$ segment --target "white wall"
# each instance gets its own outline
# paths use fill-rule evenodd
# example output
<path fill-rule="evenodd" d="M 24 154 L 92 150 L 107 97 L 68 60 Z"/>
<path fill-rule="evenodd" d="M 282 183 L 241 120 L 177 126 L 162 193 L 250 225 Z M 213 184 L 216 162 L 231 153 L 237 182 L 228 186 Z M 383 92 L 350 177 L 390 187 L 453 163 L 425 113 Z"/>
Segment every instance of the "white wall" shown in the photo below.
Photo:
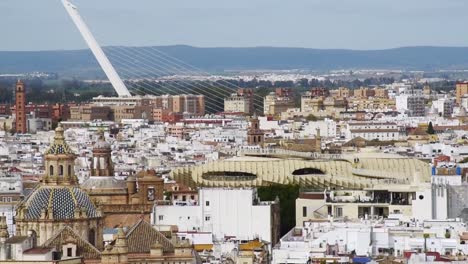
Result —
<path fill-rule="evenodd" d="M 431 188 L 428 188 L 423 191 L 417 192 L 416 193 L 416 199 L 412 201 L 412 209 L 413 217 L 419 220 L 427 220 L 432 219 L 432 193 Z"/>
<path fill-rule="evenodd" d="M 192 231 L 213 232 L 215 238 L 221 239 L 225 236 L 234 236 L 240 239 L 250 240 L 258 237 L 263 240 L 271 242 L 271 205 L 253 205 L 254 189 L 201 189 L 199 192 L 199 205 L 195 206 L 155 206 L 154 213 L 154 220 L 153 224 L 160 225 L 175 225 L 179 226 L 179 231 Z M 161 220 L 160 215 L 163 216 Z"/>
<path fill-rule="evenodd" d="M 317 129 L 320 129 L 320 136 L 325 137 L 336 137 L 337 125 L 335 121 L 328 119 L 324 119 L 326 120 L 316 121 L 309 121 L 308 123 L 304 125 L 304 131 L 301 131 L 301 135 L 302 137 L 307 136 L 311 137 L 312 136 L 316 136 L 317 132 Z"/>

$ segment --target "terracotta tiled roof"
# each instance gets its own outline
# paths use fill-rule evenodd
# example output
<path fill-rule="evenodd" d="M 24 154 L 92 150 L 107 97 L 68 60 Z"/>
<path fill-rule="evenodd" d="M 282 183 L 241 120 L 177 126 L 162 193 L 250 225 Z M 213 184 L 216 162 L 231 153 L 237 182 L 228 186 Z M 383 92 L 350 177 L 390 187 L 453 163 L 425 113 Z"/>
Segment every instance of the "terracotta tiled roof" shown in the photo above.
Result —
<path fill-rule="evenodd" d="M 22 253 L 24 254 L 45 254 L 51 251 L 53 249 L 51 248 L 43 247 L 45 248 L 32 248 L 27 250 Z"/>
<path fill-rule="evenodd" d="M 174 246 L 169 239 L 168 239 L 160 232 L 155 229 L 147 222 L 142 219 L 131 227 L 126 236 L 127 237 L 128 251 L 130 253 L 149 253 L 152 246 L 156 243 L 161 244 L 164 252 L 171 252 L 174 250 Z"/>
<path fill-rule="evenodd" d="M 62 245 L 72 239 L 75 244 L 76 244 L 81 256 L 86 259 L 97 259 L 101 257 L 101 252 L 95 247 L 83 238 L 78 234 L 69 226 L 65 226 L 60 229 L 48 240 L 41 247 L 55 247 L 57 251 L 62 251 Z"/>

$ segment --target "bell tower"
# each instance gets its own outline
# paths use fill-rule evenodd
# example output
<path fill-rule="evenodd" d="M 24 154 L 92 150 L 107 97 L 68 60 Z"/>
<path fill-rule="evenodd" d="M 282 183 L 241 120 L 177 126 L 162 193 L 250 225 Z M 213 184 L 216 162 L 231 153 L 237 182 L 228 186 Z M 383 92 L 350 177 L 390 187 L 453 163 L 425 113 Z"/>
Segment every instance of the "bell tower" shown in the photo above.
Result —
<path fill-rule="evenodd" d="M 264 132 L 260 129 L 259 125 L 259 121 L 257 116 L 255 113 L 254 115 L 250 121 L 250 126 L 247 133 L 247 140 L 249 145 L 263 145 L 264 141 Z"/>
<path fill-rule="evenodd" d="M 15 96 L 15 103 L 16 129 L 16 133 L 20 133 L 22 134 L 27 133 L 26 120 L 26 113 L 25 106 L 26 102 L 25 93 L 25 88 L 24 83 L 20 80 L 16 83 Z"/>
<path fill-rule="evenodd" d="M 78 180 L 74 172 L 74 161 L 76 157 L 75 155 L 66 142 L 65 143 L 64 130 L 60 123 L 55 131 L 54 142 L 50 147 L 45 153 L 45 168 L 46 172 L 42 180 L 44 184 L 49 185 L 74 185 L 78 184 Z"/>
<path fill-rule="evenodd" d="M 106 142 L 103 129 L 98 132 L 98 138 L 93 148 L 93 155 L 91 165 L 91 176 L 114 176 L 114 170 L 112 161 L 111 156 L 111 145 Z"/>

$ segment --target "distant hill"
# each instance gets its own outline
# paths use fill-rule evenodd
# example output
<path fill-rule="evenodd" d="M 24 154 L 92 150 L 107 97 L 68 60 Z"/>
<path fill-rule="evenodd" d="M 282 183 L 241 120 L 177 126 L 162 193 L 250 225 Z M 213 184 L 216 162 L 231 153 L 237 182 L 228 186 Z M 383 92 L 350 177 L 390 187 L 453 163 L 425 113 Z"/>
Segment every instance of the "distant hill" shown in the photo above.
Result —
<path fill-rule="evenodd" d="M 257 47 L 253 48 L 202 48 L 179 45 L 174 46 L 160 46 L 154 47 L 163 52 L 194 66 L 209 71 L 271 69 L 302 69 L 324 71 L 334 69 L 361 69 L 366 68 L 389 69 L 416 70 L 461 69 L 468 69 L 468 47 L 409 47 L 381 50 L 354 50 L 291 48 Z M 99 77 L 103 75 L 97 63 L 89 50 L 59 51 L 15 52 L 0 52 L 0 73 L 15 73 L 41 71 L 46 72 L 56 72 L 64 76 L 76 76 L 90 78 Z M 156 52 L 150 48 L 139 48 L 121 47 L 130 53 L 147 52 Z M 122 50 L 110 48 L 110 54 L 112 59 L 112 50 Z"/>

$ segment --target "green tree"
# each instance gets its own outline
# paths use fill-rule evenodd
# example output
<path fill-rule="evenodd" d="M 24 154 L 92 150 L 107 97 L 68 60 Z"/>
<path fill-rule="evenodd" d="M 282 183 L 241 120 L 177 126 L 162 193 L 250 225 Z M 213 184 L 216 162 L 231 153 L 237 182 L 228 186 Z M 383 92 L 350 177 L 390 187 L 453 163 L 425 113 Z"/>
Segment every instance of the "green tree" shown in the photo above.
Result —
<path fill-rule="evenodd" d="M 424 235 L 423 233 L 424 243 L 424 252 L 427 252 L 427 239 L 431 236 L 427 233 L 425 233 Z"/>
<path fill-rule="evenodd" d="M 281 223 L 280 226 L 281 234 L 284 235 L 295 226 L 295 202 L 299 195 L 299 186 L 295 185 L 270 185 L 272 186 L 259 187 L 258 192 L 259 198 L 263 201 L 273 201 L 278 197 L 280 201 L 280 219 Z"/>
<path fill-rule="evenodd" d="M 309 114 L 306 118 L 307 121 L 317 121 L 318 119 L 315 115 L 311 114 Z"/>
<path fill-rule="evenodd" d="M 433 135 L 431 134 L 435 134 L 435 133 L 432 122 L 431 123 L 430 121 L 427 129 L 427 133 Z"/>

